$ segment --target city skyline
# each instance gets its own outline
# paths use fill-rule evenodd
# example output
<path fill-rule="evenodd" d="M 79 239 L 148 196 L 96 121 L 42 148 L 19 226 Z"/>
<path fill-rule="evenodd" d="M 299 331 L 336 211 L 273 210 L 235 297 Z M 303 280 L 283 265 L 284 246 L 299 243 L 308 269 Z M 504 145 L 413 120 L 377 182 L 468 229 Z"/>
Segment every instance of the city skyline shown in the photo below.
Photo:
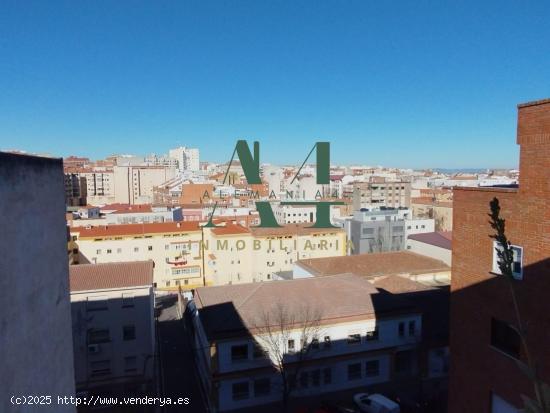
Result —
<path fill-rule="evenodd" d="M 542 17 L 548 14 L 548 4 L 534 3 L 518 12 L 513 3 L 483 4 L 465 2 L 458 5 L 400 5 L 400 13 L 394 13 L 395 5 L 354 2 L 336 9 L 333 4 L 308 2 L 278 6 L 251 2 L 170 4 L 162 6 L 142 4 L 82 5 L 77 9 L 61 2 L 55 7 L 37 2 L 6 4 L 0 18 L 4 61 L 0 68 L 0 147 L 65 156 L 72 154 L 76 142 L 80 154 L 96 159 L 115 153 L 149 153 L 183 144 L 201 149 L 203 159 L 225 162 L 237 139 L 260 140 L 264 146 L 263 162 L 286 164 L 298 163 L 316 140 L 332 141 L 332 161 L 338 164 L 377 164 L 414 168 L 514 168 L 519 152 L 513 140 L 515 102 L 532 101 L 548 95 L 546 41 L 550 32 Z"/>

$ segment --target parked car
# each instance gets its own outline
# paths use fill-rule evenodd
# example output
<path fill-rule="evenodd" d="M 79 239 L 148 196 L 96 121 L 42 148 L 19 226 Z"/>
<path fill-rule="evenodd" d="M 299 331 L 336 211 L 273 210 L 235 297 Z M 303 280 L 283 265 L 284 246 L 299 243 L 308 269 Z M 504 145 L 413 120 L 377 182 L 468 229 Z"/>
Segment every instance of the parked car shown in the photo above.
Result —
<path fill-rule="evenodd" d="M 359 394 L 354 395 L 353 399 L 356 404 L 362 413 L 400 413 L 400 408 L 398 404 L 390 399 L 380 394 L 357 393 Z"/>

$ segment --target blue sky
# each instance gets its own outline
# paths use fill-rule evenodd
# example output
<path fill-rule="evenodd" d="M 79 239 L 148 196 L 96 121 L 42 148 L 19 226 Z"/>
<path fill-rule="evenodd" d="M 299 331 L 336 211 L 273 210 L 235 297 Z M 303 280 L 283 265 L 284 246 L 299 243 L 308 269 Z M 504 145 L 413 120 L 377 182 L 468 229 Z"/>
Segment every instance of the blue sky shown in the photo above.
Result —
<path fill-rule="evenodd" d="M 262 162 L 300 163 L 316 140 L 331 141 L 333 162 L 372 164 L 407 167 L 516 167 L 516 103 L 550 97 L 550 2 L 462 1 L 251 1 L 44 1 L 2 0 L 0 16 L 0 147 L 65 155 L 72 154 L 100 158 L 113 153 L 162 153 L 179 144 L 199 147 L 204 160 L 225 161 L 230 157 L 237 137 L 261 141 Z"/>

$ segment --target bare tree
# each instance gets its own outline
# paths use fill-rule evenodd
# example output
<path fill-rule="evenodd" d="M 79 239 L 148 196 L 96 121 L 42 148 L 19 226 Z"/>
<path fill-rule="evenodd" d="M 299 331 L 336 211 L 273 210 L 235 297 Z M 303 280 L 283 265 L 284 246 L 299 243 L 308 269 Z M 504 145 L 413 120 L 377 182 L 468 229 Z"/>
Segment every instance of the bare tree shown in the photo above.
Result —
<path fill-rule="evenodd" d="M 254 337 L 257 343 L 268 358 L 279 375 L 281 383 L 282 406 L 283 412 L 287 412 L 289 400 L 294 389 L 304 363 L 319 345 L 319 338 L 321 334 L 321 324 L 322 314 L 321 310 L 308 304 L 297 307 L 288 307 L 279 301 L 275 306 L 270 306 L 257 316 L 253 325 Z"/>
<path fill-rule="evenodd" d="M 535 399 L 522 395 L 526 413 L 550 413 L 550 385 L 541 381 L 537 369 L 537 365 L 528 345 L 527 336 L 527 327 L 522 318 L 517 298 L 516 287 L 517 280 L 514 276 L 513 271 L 514 255 L 511 244 L 505 232 L 505 219 L 500 217 L 500 207 L 498 198 L 495 197 L 490 203 L 489 223 L 496 233 L 489 236 L 499 244 L 496 250 L 498 261 L 498 266 L 501 273 L 507 281 L 510 291 L 514 307 L 517 325 L 514 328 L 519 336 L 526 358 L 526 364 L 519 360 L 517 362 L 519 368 L 528 378 L 532 382 L 535 395 Z"/>

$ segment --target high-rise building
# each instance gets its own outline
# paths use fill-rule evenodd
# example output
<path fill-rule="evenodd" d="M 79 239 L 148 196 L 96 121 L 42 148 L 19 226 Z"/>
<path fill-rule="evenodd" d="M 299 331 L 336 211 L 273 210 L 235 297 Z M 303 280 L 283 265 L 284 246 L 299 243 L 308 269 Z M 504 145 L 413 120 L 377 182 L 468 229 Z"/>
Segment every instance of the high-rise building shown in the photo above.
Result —
<path fill-rule="evenodd" d="M 536 367 L 537 375 L 541 381 L 550 384 L 550 354 L 549 349 L 550 315 L 550 301 L 547 296 L 550 287 L 550 99 L 518 105 L 517 142 L 520 146 L 520 168 L 519 187 L 488 187 L 454 188 L 454 223 L 452 247 L 452 262 L 450 343 L 451 359 L 449 405 L 449 413 L 476 412 L 485 413 L 518 412 L 523 406 L 522 394 L 534 399 L 534 385 L 519 365 L 527 363 L 527 349 Z M 505 219 L 506 236 L 512 244 L 513 258 L 513 281 L 509 281 L 500 274 L 496 249 L 499 245 L 489 236 L 495 233 L 488 222 L 489 204 L 495 197 L 499 200 L 501 217 Z M 518 313 L 523 326 L 527 347 L 523 344 L 519 333 Z M 517 310 L 513 301 L 516 296 Z"/>
<path fill-rule="evenodd" d="M 179 171 L 198 171 L 200 168 L 199 149 L 193 148 L 189 148 L 182 146 L 177 148 L 169 150 L 169 157 L 178 160 L 178 167 Z"/>

